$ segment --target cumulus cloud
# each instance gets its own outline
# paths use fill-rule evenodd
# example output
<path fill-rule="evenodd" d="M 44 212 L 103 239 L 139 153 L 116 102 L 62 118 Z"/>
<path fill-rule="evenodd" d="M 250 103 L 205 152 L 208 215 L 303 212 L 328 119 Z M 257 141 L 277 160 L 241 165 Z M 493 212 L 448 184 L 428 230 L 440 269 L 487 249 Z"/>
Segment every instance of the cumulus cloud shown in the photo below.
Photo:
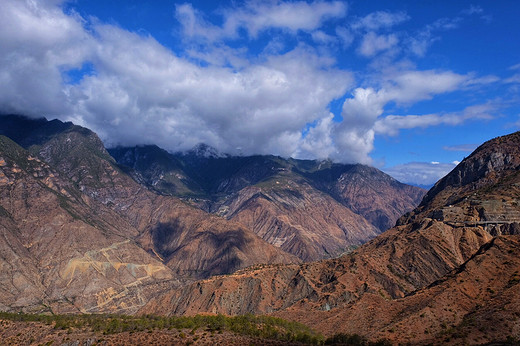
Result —
<path fill-rule="evenodd" d="M 385 106 L 391 102 L 398 104 L 412 104 L 419 101 L 431 99 L 436 95 L 452 91 L 465 86 L 471 80 L 470 76 L 456 74 L 450 71 L 403 71 L 387 76 L 381 88 L 377 90 L 373 88 L 356 88 L 352 94 L 352 97 L 345 100 L 342 112 L 343 122 L 335 128 L 335 142 L 340 153 L 352 148 L 355 153 L 347 157 L 358 162 L 370 163 L 369 153 L 373 150 L 373 141 L 376 134 L 383 134 L 393 136 L 397 135 L 401 129 L 407 129 L 440 125 L 440 124 L 457 125 L 471 119 L 488 119 L 492 118 L 491 112 L 495 110 L 496 106 L 492 104 L 487 104 L 468 107 L 464 111 L 447 114 L 407 115 L 389 115 L 382 118 Z"/>
<path fill-rule="evenodd" d="M 31 115 L 46 113 L 60 114 L 68 111 L 66 96 L 61 88 L 62 82 L 62 73 L 64 69 L 77 68 L 91 57 L 92 39 L 83 29 L 80 17 L 66 15 L 58 8 L 46 5 L 42 2 L 10 1 L 4 1 L 1 6 L 0 17 L 0 84 L 2 88 L 0 95 L 0 103 L 6 111 L 27 113 Z"/>
<path fill-rule="evenodd" d="M 301 131 L 307 124 L 328 116 L 327 106 L 330 101 L 343 95 L 352 83 L 351 73 L 334 68 L 330 59 L 318 56 L 310 47 L 300 46 L 282 55 L 273 55 L 256 64 L 247 64 L 238 70 L 214 65 L 203 67 L 177 56 L 151 37 L 129 32 L 113 25 L 94 24 L 90 32 L 83 27 L 81 18 L 64 14 L 59 7 L 36 5 L 32 2 L 6 2 L 2 28 L 2 66 L 3 92 L 0 100 L 3 110 L 27 114 L 59 116 L 89 127 L 99 133 L 108 144 L 131 144 L 153 142 L 170 150 L 187 150 L 201 141 L 227 152 L 233 152 L 239 146 L 243 153 L 269 153 L 290 156 L 296 152 L 302 139 Z M 63 72 L 71 68 L 80 68 L 87 60 L 93 64 L 95 72 L 74 84 L 64 84 Z M 313 3 L 322 7 L 321 15 L 328 13 L 327 7 L 320 3 Z M 5 34 L 10 25 L 12 32 Z"/>
<path fill-rule="evenodd" d="M 430 186 L 432 185 L 447 174 L 456 167 L 457 163 L 453 162 L 451 163 L 429 162 L 412 162 L 394 166 L 383 170 L 400 182 L 425 186 Z"/>
<path fill-rule="evenodd" d="M 234 11 L 227 17 L 225 26 L 234 29 L 241 26 L 245 27 L 251 36 L 255 37 L 259 32 L 268 28 L 280 28 L 289 30 L 293 32 L 299 30 L 310 31 L 318 28 L 324 19 L 343 17 L 346 13 L 347 8 L 345 2 L 336 1 L 332 2 L 316 1 L 309 3 L 303 1 L 297 2 L 267 1 L 250 1 L 244 9 L 238 11 Z"/>
<path fill-rule="evenodd" d="M 333 141 L 334 115 L 330 114 L 320 119 L 311 127 L 309 129 L 303 138 L 297 152 L 295 153 L 297 157 L 311 159 L 315 158 L 324 159 L 332 157 L 335 151 L 335 147 Z"/>
<path fill-rule="evenodd" d="M 343 108 L 342 114 L 345 121 L 351 123 L 371 128 L 375 124 L 376 120 L 384 112 L 384 107 L 387 103 L 392 102 L 407 104 L 427 99 L 431 99 L 434 95 L 451 91 L 462 85 L 469 77 L 461 75 L 448 71 L 430 71 L 403 71 L 392 75 L 384 82 L 384 86 L 377 90 L 373 88 L 359 88 L 355 89 L 351 98 L 346 99 Z"/>
<path fill-rule="evenodd" d="M 96 76 L 86 78 L 80 83 L 70 87 L 70 94 L 83 95 L 77 98 L 76 107 L 78 116 L 85 123 L 111 138 L 130 144 L 141 138 L 152 138 L 158 144 L 170 149 L 187 149 L 199 142 L 204 142 L 229 153 L 239 146 L 244 153 L 273 153 L 288 156 L 292 155 L 301 136 L 301 130 L 308 123 L 322 116 L 330 100 L 343 94 L 352 81 L 349 73 L 338 71 L 330 67 L 327 59 L 320 58 L 305 48 L 298 48 L 286 54 L 271 57 L 261 64 L 248 66 L 238 71 L 227 68 L 197 66 L 175 56 L 151 38 L 146 38 L 109 26 L 96 28 L 103 44 L 98 51 L 99 68 Z"/>
<path fill-rule="evenodd" d="M 184 37 L 197 43 L 192 46 L 187 43 L 181 55 L 168 49 L 151 36 L 130 32 L 120 27 L 95 20 L 88 21 L 73 12 L 64 13 L 59 0 L 39 1 L 3 0 L 0 16 L 0 111 L 71 120 L 99 133 L 107 145 L 129 145 L 153 143 L 172 151 L 189 149 L 202 141 L 224 152 L 250 154 L 274 154 L 307 158 L 331 158 L 338 161 L 370 163 L 376 134 L 396 135 L 400 129 L 445 124 L 458 124 L 472 118 L 484 118 L 485 109 L 468 108 L 461 113 L 418 115 L 392 115 L 382 118 L 388 103 L 408 105 L 444 93 L 486 82 L 471 75 L 463 75 L 448 71 L 404 69 L 396 68 L 355 86 L 354 73 L 339 68 L 327 49 L 331 46 L 349 47 L 360 34 L 362 38 L 360 52 L 368 57 L 396 48 L 402 41 L 394 33 L 381 32 L 409 19 L 405 13 L 378 12 L 354 21 L 353 26 L 343 23 L 333 30 L 323 28 L 325 21 L 346 17 L 347 7 L 343 1 L 247 1 L 240 6 L 223 10 L 220 24 L 212 22 L 190 4 L 177 5 L 175 14 L 181 25 Z M 300 41 L 288 48 L 277 36 L 262 47 L 262 52 L 251 59 L 247 49 L 224 44 L 227 39 L 253 40 L 265 30 L 274 30 L 297 37 L 303 31 L 306 38 L 323 45 L 319 51 Z M 345 99 L 340 118 L 330 113 L 329 104 Z M 69 82 L 69 72 L 84 69 L 86 65 L 91 72 Z"/>

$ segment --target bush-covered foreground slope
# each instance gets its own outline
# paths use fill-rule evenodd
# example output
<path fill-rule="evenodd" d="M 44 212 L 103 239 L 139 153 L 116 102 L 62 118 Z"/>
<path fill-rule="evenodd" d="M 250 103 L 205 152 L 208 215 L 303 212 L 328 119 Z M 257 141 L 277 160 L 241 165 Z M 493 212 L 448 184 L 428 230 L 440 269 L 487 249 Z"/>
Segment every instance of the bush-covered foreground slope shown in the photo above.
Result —
<path fill-rule="evenodd" d="M 248 315 L 231 317 L 220 315 L 200 315 L 189 317 L 134 316 L 116 315 L 40 315 L 17 313 L 0 313 L 0 337 L 4 344 L 81 344 L 122 345 L 134 344 L 179 345 L 193 344 L 202 345 L 244 345 L 248 344 L 261 345 L 332 345 L 344 343 L 351 345 L 387 345 L 388 341 L 380 340 L 375 343 L 370 343 L 359 335 L 338 334 L 326 339 L 306 326 L 295 322 L 290 322 L 276 317 Z"/>
<path fill-rule="evenodd" d="M 434 187 L 415 211 L 401 218 L 400 224 L 349 254 L 336 259 L 297 265 L 265 267 L 239 271 L 228 277 L 216 277 L 195 283 L 153 299 L 140 311 L 167 314 L 193 314 L 203 312 L 241 314 L 249 312 L 267 313 L 308 324 L 328 336 L 339 332 L 357 333 L 371 340 L 387 338 L 397 343 L 428 344 L 432 343 L 481 344 L 492 342 L 517 342 L 520 337 L 520 190 L 520 132 L 489 141 L 480 147 Z"/>

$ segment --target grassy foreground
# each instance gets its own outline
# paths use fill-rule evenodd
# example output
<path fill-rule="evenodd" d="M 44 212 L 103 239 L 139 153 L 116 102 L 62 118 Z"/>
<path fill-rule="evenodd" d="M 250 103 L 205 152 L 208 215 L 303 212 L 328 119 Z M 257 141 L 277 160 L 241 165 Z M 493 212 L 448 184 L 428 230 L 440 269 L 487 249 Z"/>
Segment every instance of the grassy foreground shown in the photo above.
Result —
<path fill-rule="evenodd" d="M 229 317 L 221 315 L 200 315 L 189 317 L 184 316 L 180 317 L 144 316 L 110 315 L 102 314 L 56 315 L 14 313 L 0 312 L 0 319 L 6 320 L 28 322 L 40 322 L 49 325 L 54 325 L 54 329 L 66 330 L 76 328 L 86 328 L 106 335 L 124 332 L 132 332 L 149 331 L 165 329 L 191 330 L 192 334 L 199 329 L 211 332 L 218 332 L 227 331 L 242 335 L 284 341 L 299 342 L 307 344 L 324 344 L 324 337 L 302 324 L 288 321 L 276 317 L 248 315 Z"/>
<path fill-rule="evenodd" d="M 151 332 L 155 330 L 176 329 L 182 334 L 186 333 L 193 334 L 198 330 L 214 333 L 228 332 L 251 337 L 297 343 L 319 345 L 388 345 L 388 342 L 382 341 L 375 343 L 370 343 L 358 335 L 339 334 L 326 338 L 303 324 L 269 316 L 260 316 L 251 314 L 231 317 L 220 315 L 175 316 L 169 317 L 149 315 L 139 316 L 95 314 L 61 315 L 33 314 L 0 312 L 0 320 L 5 320 L 21 322 L 37 322 L 52 326 L 57 330 L 87 329 L 104 335 L 108 335 L 126 332 L 132 333 L 143 332 Z"/>

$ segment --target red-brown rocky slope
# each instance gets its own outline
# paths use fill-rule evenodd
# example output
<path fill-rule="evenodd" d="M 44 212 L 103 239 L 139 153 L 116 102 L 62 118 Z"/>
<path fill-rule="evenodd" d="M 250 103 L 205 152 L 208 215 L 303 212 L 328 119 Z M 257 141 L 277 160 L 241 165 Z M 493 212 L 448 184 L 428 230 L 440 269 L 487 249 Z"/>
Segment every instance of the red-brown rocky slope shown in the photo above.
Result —
<path fill-rule="evenodd" d="M 518 202 L 520 181 L 519 162 L 520 133 L 516 133 L 485 143 L 431 190 L 421 206 L 401 220 L 401 225 L 393 228 L 351 253 L 336 259 L 290 266 L 273 266 L 240 271 L 229 277 L 217 277 L 195 283 L 153 299 L 141 312 L 188 314 L 207 312 L 238 314 L 247 312 L 269 313 L 306 323 L 327 334 L 340 332 L 359 333 L 373 340 L 383 336 L 398 342 L 426 343 L 450 341 L 478 343 L 520 339 L 520 307 L 517 303 L 520 282 L 518 257 L 520 249 L 518 216 L 520 209 Z"/>
<path fill-rule="evenodd" d="M 3 310 L 20 309 L 35 311 L 72 312 L 134 312 L 159 290 L 176 287 L 180 280 L 191 280 L 215 274 L 224 274 L 258 263 L 286 263 L 299 262 L 296 258 L 267 243 L 243 226 L 194 208 L 175 198 L 156 195 L 141 186 L 119 169 L 96 135 L 88 130 L 68 123 L 39 121 L 28 121 L 35 126 L 30 126 L 27 139 L 18 133 L 16 138 L 27 145 L 28 152 L 4 136 L 0 143 L 0 228 L 2 232 L 0 251 L 2 292 L 0 303 Z"/>
<path fill-rule="evenodd" d="M 3 310 L 20 309 L 29 311 L 78 312 L 93 312 L 114 311 L 132 313 L 145 303 L 164 281 L 170 281 L 170 287 L 174 284 L 171 270 L 153 258 L 131 238 L 137 235 L 137 230 L 111 210 L 79 193 L 70 182 L 37 157 L 33 156 L 6 137 L 0 136 L 0 227 L 2 234 L 0 241 L 2 291 L 0 295 L 0 303 Z"/>
<path fill-rule="evenodd" d="M 165 194 L 178 196 L 202 209 L 242 223 L 268 242 L 306 261 L 335 257 L 373 238 L 382 231 L 394 225 L 397 218 L 417 205 L 425 190 L 399 183 L 379 170 L 365 166 L 336 164 L 326 161 L 297 160 L 271 156 L 236 157 L 218 154 L 214 149 L 201 145 L 195 150 L 182 154 L 171 154 L 154 146 L 110 149 L 110 153 L 140 182 L 144 182 L 147 187 Z"/>
<path fill-rule="evenodd" d="M 243 226 L 197 209 L 174 197 L 158 195 L 138 184 L 129 176 L 123 173 L 105 149 L 97 135 L 86 129 L 74 126 L 70 130 L 61 132 L 42 144 L 30 148 L 74 182 L 83 193 L 113 210 L 126 219 L 139 233 L 137 239 L 143 247 L 170 267 L 178 274 L 186 278 L 198 278 L 218 274 L 226 274 L 257 263 L 298 263 L 299 259 L 267 243 Z"/>
<path fill-rule="evenodd" d="M 305 182 L 295 182 L 281 176 L 277 176 L 272 179 L 258 186 L 246 187 L 230 197 L 220 207 L 220 214 L 231 220 L 239 222 L 252 230 L 263 239 L 287 252 L 295 255 L 305 261 L 336 257 L 366 242 L 379 234 L 379 230 L 364 218 L 345 207 L 328 195 L 313 188 Z"/>
<path fill-rule="evenodd" d="M 425 193 L 423 189 L 401 183 L 388 175 L 375 168 L 360 164 L 352 165 L 329 164 L 324 168 L 305 174 L 316 188 L 326 192 L 343 205 L 365 218 L 382 232 L 394 226 L 398 218 L 418 205 Z"/>

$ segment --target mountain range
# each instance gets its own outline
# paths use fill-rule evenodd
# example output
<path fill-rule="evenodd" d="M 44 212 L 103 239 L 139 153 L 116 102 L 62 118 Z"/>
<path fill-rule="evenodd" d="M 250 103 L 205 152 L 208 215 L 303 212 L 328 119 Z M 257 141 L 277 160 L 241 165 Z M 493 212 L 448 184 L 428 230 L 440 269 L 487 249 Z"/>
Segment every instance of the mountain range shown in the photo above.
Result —
<path fill-rule="evenodd" d="M 320 161 L 285 159 L 273 156 L 234 157 L 220 154 L 206 145 L 200 145 L 187 153 L 169 153 L 155 146 L 143 146 L 128 148 L 114 148 L 108 150 L 122 168 L 137 181 L 159 194 L 179 197 L 194 206 L 227 219 L 240 222 L 268 242 L 306 261 L 338 256 L 342 253 L 369 240 L 394 225 L 396 221 L 405 211 L 409 211 L 418 204 L 425 191 L 399 182 L 378 170 L 369 166 L 336 164 L 329 161 Z"/>
<path fill-rule="evenodd" d="M 1 245 L 4 263 L 2 272 L 4 284 L 0 304 L 6 310 L 21 307 L 28 311 L 134 312 L 147 302 L 149 295 L 198 279 L 232 272 L 252 265 L 292 263 L 337 256 L 376 236 L 381 230 L 366 219 L 315 186 L 320 181 L 312 175 L 338 167 L 331 164 L 320 170 L 318 162 L 289 160 L 276 157 L 221 157 L 206 154 L 209 149 L 201 146 L 191 153 L 172 155 L 156 147 L 117 148 L 110 151 L 118 160 L 112 157 L 96 134 L 85 128 L 57 120 L 33 119 L 13 115 L 0 117 L 1 149 L 0 195 L 0 220 L 4 235 Z M 401 184 L 381 172 L 373 171 L 387 180 L 388 188 L 396 190 L 396 205 L 409 210 L 422 194 L 422 190 Z M 340 175 L 352 177 L 361 169 L 374 170 L 368 167 L 344 166 Z M 377 209 L 371 211 L 397 219 L 398 214 L 393 206 L 389 212 Z M 329 189 L 332 184 L 330 178 L 321 184 Z M 407 193 L 415 192 L 415 202 Z M 14 258 L 20 265 L 12 265 Z M 176 186 L 185 186 L 181 192 Z"/>
<path fill-rule="evenodd" d="M 298 160 L 269 156 L 234 157 L 222 154 L 203 144 L 186 153 L 169 153 L 155 146 L 119 147 L 107 150 L 94 132 L 71 123 L 9 115 L 0 117 L 0 310 L 57 313 L 112 312 L 134 314 L 190 315 L 199 313 L 244 314 L 268 314 L 304 323 L 329 336 L 338 333 L 358 334 L 370 340 L 387 339 L 395 343 L 432 344 L 488 344 L 494 342 L 517 342 L 520 335 L 520 132 L 485 142 L 428 191 L 405 185 L 374 168 L 361 165 L 346 165 L 323 161 Z"/>

